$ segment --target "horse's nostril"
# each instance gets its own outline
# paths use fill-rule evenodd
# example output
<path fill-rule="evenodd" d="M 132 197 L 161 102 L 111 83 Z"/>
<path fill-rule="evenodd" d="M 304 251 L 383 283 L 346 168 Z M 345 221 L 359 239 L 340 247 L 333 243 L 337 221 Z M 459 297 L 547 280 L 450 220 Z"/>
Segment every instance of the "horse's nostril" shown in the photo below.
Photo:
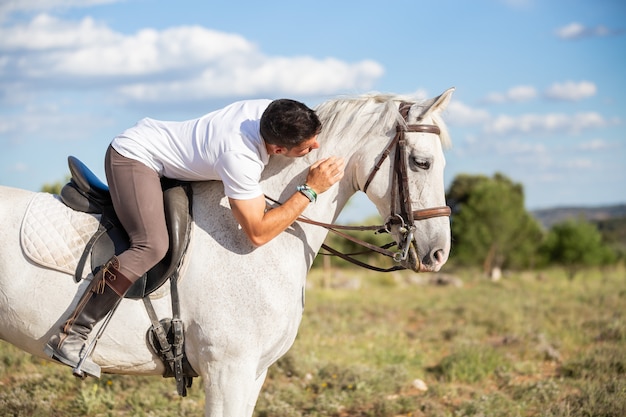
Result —
<path fill-rule="evenodd" d="M 432 261 L 434 265 L 443 263 L 445 259 L 445 255 L 443 250 L 442 249 L 438 249 L 434 251 L 433 250 L 431 257 L 432 257 Z"/>

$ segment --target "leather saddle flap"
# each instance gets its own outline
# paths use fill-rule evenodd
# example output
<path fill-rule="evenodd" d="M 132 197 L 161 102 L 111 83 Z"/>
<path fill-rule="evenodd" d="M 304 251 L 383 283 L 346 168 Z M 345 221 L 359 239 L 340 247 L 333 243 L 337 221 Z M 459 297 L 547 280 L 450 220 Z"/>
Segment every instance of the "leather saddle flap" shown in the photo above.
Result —
<path fill-rule="evenodd" d="M 93 243 L 91 250 L 91 266 L 93 270 L 102 265 L 114 255 L 118 255 L 129 247 L 128 237 L 119 222 L 113 209 L 108 186 L 100 181 L 95 174 L 77 158 L 70 156 L 67 161 L 73 178 L 61 190 L 61 199 L 68 206 L 78 211 L 101 214 L 101 227 L 106 228 L 106 233 L 102 233 Z M 164 205 L 169 237 L 169 249 L 165 257 L 154 267 L 132 285 L 125 297 L 130 298 L 142 298 L 158 289 L 167 279 L 174 275 L 181 265 L 183 257 L 189 243 L 192 220 L 192 188 L 190 183 L 178 181 L 166 178 L 162 178 Z"/>

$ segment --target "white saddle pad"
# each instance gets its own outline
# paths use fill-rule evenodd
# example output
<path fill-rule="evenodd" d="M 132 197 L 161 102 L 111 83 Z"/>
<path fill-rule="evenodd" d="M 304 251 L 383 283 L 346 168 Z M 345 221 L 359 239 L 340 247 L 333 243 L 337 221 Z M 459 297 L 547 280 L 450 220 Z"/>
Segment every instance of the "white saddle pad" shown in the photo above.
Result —
<path fill-rule="evenodd" d="M 61 202 L 58 196 L 46 193 L 37 193 L 30 202 L 23 219 L 21 227 L 20 238 L 21 246 L 26 256 L 33 262 L 42 266 L 73 275 L 87 243 L 98 228 L 100 216 L 74 211 Z M 91 271 L 88 266 L 86 272 Z"/>

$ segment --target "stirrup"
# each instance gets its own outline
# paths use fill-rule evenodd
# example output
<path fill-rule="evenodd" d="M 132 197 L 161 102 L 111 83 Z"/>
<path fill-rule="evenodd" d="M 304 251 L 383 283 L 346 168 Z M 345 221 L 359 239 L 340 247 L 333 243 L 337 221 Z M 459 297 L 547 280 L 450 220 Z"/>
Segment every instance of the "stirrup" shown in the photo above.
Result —
<path fill-rule="evenodd" d="M 85 372 L 83 369 L 85 362 L 91 355 L 96 346 L 97 343 L 101 337 L 109 323 L 113 315 L 120 303 L 123 297 L 119 297 L 111 310 L 107 314 L 101 326 L 96 334 L 94 338 L 86 347 L 85 351 L 77 365 L 72 369 L 73 375 L 79 378 L 83 379 L 86 377 Z M 96 376 L 89 372 L 86 373 L 100 379 L 100 373 Z"/>
<path fill-rule="evenodd" d="M 80 360 L 78 364 L 76 364 L 68 359 L 58 354 L 54 348 L 47 343 L 44 348 L 44 353 L 54 360 L 61 364 L 68 366 L 72 368 L 73 372 L 73 375 L 82 379 L 85 379 L 88 375 L 99 379 L 101 374 L 100 367 L 94 362 L 86 363 L 88 356 L 83 355 Z M 80 365 L 79 373 L 74 372 Z"/>

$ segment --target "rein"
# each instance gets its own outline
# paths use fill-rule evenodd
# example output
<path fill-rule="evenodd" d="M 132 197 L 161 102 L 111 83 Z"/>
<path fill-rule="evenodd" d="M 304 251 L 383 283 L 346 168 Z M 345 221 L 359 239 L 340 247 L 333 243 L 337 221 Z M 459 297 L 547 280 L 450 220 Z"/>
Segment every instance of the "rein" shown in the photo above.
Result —
<path fill-rule="evenodd" d="M 300 216 L 295 220 L 305 223 L 323 227 L 339 236 L 351 241 L 370 250 L 391 258 L 397 263 L 406 260 L 409 248 L 413 239 L 415 230 L 414 221 L 424 220 L 436 217 L 448 217 L 452 214 L 450 207 L 444 206 L 412 210 L 408 183 L 407 166 L 408 166 L 406 145 L 405 132 L 432 133 L 440 136 L 440 129 L 437 125 L 425 124 L 398 124 L 396 126 L 396 133 L 377 161 L 364 185 L 363 192 L 366 192 L 370 184 L 386 159 L 390 154 L 394 147 L 396 148 L 393 164 L 393 178 L 391 192 L 391 215 L 383 225 L 359 226 L 350 226 L 319 222 Z M 341 230 L 364 231 L 373 230 L 378 233 L 389 232 L 391 226 L 400 224 L 399 232 L 403 235 L 403 243 L 400 247 L 401 252 L 388 250 L 394 243 L 380 247 L 367 242 L 340 231 Z M 396 265 L 390 268 L 380 268 L 360 261 L 352 256 L 362 253 L 350 254 L 345 254 L 322 243 L 322 248 L 334 255 L 359 266 L 379 272 L 388 272 L 406 269 L 403 265 Z M 408 123 L 408 114 L 412 103 L 401 102 L 399 110 L 404 120 Z M 269 201 L 280 205 L 280 202 L 266 196 Z M 400 213 L 397 209 L 398 200 L 401 204 Z"/>
<path fill-rule="evenodd" d="M 396 256 L 396 252 L 391 251 L 387 249 L 387 245 L 380 247 L 340 231 L 340 230 L 363 231 L 375 231 L 380 233 L 387 231 L 384 225 L 354 226 L 343 225 L 319 222 L 299 215 L 296 221 L 326 228 L 329 231 L 345 239 L 352 241 L 358 245 L 388 257 L 392 257 Z M 323 243 L 321 247 L 332 254 L 359 266 L 380 272 L 389 272 L 397 270 L 407 269 L 401 266 L 396 266 L 386 269 L 363 263 L 352 256 L 362 253 L 349 254 L 345 254 Z M 273 203 L 280 205 L 280 202 L 270 197 L 265 196 L 266 199 Z"/>

